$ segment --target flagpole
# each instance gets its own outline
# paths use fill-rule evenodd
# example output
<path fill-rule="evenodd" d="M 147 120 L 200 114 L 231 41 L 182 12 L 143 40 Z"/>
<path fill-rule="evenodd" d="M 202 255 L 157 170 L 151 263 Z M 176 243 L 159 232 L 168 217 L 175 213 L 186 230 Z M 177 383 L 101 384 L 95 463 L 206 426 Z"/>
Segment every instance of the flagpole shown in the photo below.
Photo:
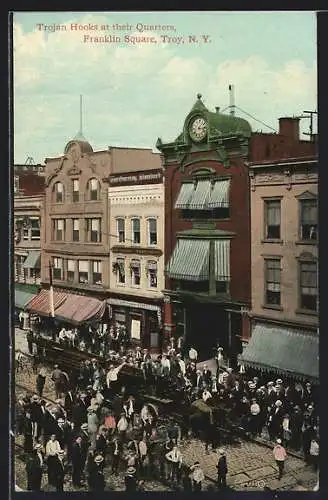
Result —
<path fill-rule="evenodd" d="M 51 317 L 53 317 L 55 316 L 54 311 L 54 302 L 53 283 L 53 273 L 51 261 L 49 261 L 49 278 L 50 286 L 49 293 L 50 307 L 50 311 Z"/>

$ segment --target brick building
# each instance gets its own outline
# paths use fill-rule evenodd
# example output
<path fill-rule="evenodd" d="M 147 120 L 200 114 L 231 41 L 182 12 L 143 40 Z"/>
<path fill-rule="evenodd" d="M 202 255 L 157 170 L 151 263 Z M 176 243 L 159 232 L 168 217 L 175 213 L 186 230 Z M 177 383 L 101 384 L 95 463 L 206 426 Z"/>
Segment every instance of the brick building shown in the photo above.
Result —
<path fill-rule="evenodd" d="M 219 343 L 232 359 L 241 349 L 240 337 L 248 337 L 248 319 L 247 312 L 251 304 L 250 257 L 249 178 L 245 162 L 248 157 L 251 128 L 247 121 L 237 117 L 220 113 L 218 107 L 214 113 L 206 108 L 198 94 L 196 103 L 185 119 L 183 131 L 174 142 L 165 144 L 159 138 L 156 145 L 162 154 L 165 171 L 165 260 L 166 264 L 165 305 L 165 331 L 167 335 L 183 336 L 187 345 L 195 345 L 203 359 L 213 355 L 213 348 Z"/>

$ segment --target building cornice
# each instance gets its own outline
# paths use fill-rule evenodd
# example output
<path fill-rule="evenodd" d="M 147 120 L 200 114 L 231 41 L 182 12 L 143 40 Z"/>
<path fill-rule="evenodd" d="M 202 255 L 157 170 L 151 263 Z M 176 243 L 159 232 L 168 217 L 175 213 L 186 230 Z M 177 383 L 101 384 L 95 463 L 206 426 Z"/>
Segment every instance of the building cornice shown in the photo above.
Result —
<path fill-rule="evenodd" d="M 163 251 L 161 249 L 149 247 L 126 247 L 124 246 L 116 245 L 111 248 L 112 253 L 129 254 L 156 256 L 159 257 L 163 255 Z"/>

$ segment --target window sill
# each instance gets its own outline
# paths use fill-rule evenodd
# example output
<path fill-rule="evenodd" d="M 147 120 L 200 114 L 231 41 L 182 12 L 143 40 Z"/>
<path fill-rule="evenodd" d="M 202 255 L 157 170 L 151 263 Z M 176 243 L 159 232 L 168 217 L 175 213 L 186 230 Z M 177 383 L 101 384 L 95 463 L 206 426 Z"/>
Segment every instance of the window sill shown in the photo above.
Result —
<path fill-rule="evenodd" d="M 318 240 L 300 240 L 295 242 L 296 245 L 308 245 L 317 246 L 318 244 Z"/>
<path fill-rule="evenodd" d="M 261 241 L 262 245 L 264 243 L 270 243 L 283 244 L 283 240 L 281 239 L 262 239 Z"/>
<path fill-rule="evenodd" d="M 264 309 L 268 309 L 272 310 L 283 311 L 283 307 L 278 305 L 270 304 L 265 304 L 261 306 Z"/>
<path fill-rule="evenodd" d="M 318 316 L 319 313 L 316 311 L 304 309 L 296 309 L 295 312 L 297 314 L 314 316 Z"/>

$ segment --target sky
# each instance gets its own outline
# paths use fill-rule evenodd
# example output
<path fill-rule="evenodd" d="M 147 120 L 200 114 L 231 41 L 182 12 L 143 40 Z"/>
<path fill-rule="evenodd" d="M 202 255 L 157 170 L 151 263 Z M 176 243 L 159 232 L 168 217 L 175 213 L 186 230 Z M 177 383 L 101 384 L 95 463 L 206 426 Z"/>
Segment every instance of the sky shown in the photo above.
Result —
<path fill-rule="evenodd" d="M 32 157 L 36 163 L 43 163 L 46 158 L 62 155 L 66 144 L 80 131 L 80 95 L 83 96 L 82 131 L 95 151 L 106 149 L 110 146 L 145 147 L 154 149 L 158 136 L 165 142 L 173 141 L 182 131 L 184 120 L 196 100 L 197 93 L 201 93 L 204 104 L 212 111 L 218 105 L 222 112 L 229 104 L 229 83 L 234 85 L 237 110 L 235 114 L 248 120 L 254 131 L 273 132 L 270 128 L 250 118 L 244 111 L 277 131 L 279 116 L 301 116 L 303 110 L 317 110 L 317 81 L 316 14 L 312 12 L 179 12 L 16 12 L 13 16 L 13 83 L 14 163 L 25 163 L 27 157 Z M 301 121 L 301 130 L 308 132 L 309 120 L 305 119 Z"/>

